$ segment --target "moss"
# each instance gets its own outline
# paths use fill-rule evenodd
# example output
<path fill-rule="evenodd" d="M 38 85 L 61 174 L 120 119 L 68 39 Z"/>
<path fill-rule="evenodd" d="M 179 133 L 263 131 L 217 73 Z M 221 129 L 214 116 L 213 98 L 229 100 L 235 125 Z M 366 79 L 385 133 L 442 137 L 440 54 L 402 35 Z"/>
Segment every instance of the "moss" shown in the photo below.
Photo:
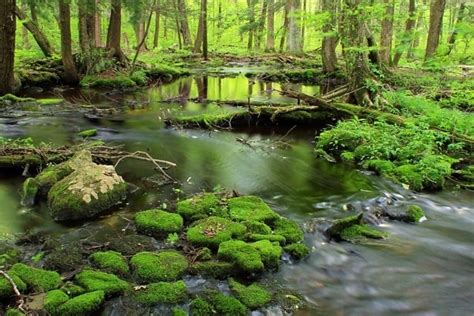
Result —
<path fill-rule="evenodd" d="M 176 211 L 186 219 L 189 220 L 193 220 L 197 218 L 201 218 L 214 215 L 219 216 L 226 216 L 226 210 L 219 199 L 216 194 L 212 193 L 201 193 L 203 194 L 198 194 L 188 199 L 178 202 L 176 207 Z"/>
<path fill-rule="evenodd" d="M 24 182 L 21 189 L 21 205 L 26 206 L 31 206 L 35 204 L 37 194 L 39 190 L 40 186 L 38 182 L 35 178 L 27 178 Z"/>
<path fill-rule="evenodd" d="M 13 288 L 10 282 L 4 276 L 0 276 L 0 301 L 2 301 L 7 299 L 14 294 Z M 14 274 L 9 274 L 9 275 L 17 286 L 18 290 L 23 293 L 27 290 L 27 286 L 25 282 L 22 281 L 19 277 Z"/>
<path fill-rule="evenodd" d="M 46 99 L 37 99 L 36 102 L 43 106 L 47 106 L 56 105 L 62 104 L 65 100 L 60 98 L 48 98 Z"/>
<path fill-rule="evenodd" d="M 111 273 L 116 274 L 125 275 L 129 273 L 129 269 L 126 258 L 117 252 L 113 251 L 107 251 L 105 252 L 96 252 L 89 256 L 89 260 L 99 269 Z"/>
<path fill-rule="evenodd" d="M 238 282 L 233 279 L 229 279 L 229 285 L 236 298 L 244 304 L 251 310 L 255 310 L 264 306 L 268 304 L 272 299 L 272 294 L 268 291 L 256 283 L 246 286 Z"/>
<path fill-rule="evenodd" d="M 78 285 L 70 281 L 68 281 L 60 288 L 61 290 L 71 297 L 72 297 L 85 293 L 85 289 Z"/>
<path fill-rule="evenodd" d="M 200 249 L 199 250 L 197 254 L 196 259 L 196 260 L 205 261 L 211 260 L 212 258 L 212 252 L 209 248 L 205 247 L 204 247 Z"/>
<path fill-rule="evenodd" d="M 249 244 L 253 247 L 259 252 L 262 261 L 267 268 L 278 268 L 280 261 L 283 251 L 282 247 L 276 242 L 271 242 L 267 240 L 262 240 Z"/>
<path fill-rule="evenodd" d="M 146 305 L 155 305 L 159 303 L 176 304 L 184 301 L 187 297 L 187 291 L 185 283 L 182 281 L 175 282 L 164 282 L 152 283 L 138 289 L 134 294 L 134 299 L 139 303 Z"/>
<path fill-rule="evenodd" d="M 420 206 L 416 205 L 410 205 L 407 210 L 407 215 L 406 217 L 408 222 L 416 223 L 420 221 L 424 216 L 425 218 L 425 214 L 423 210 Z"/>
<path fill-rule="evenodd" d="M 162 251 L 164 252 L 157 253 L 145 252 L 139 253 L 133 256 L 130 261 L 134 271 L 134 275 L 142 282 L 173 281 L 181 277 L 186 271 L 188 267 L 188 263 L 186 257 L 175 251 Z"/>
<path fill-rule="evenodd" d="M 342 161 L 349 163 L 353 163 L 355 160 L 355 155 L 354 153 L 349 151 L 344 151 L 346 152 L 342 152 L 340 156 Z"/>
<path fill-rule="evenodd" d="M 83 265 L 83 261 L 81 244 L 78 242 L 73 242 L 66 245 L 61 245 L 54 247 L 53 251 L 45 257 L 44 266 L 49 269 L 60 272 L 69 272 L 74 270 Z"/>
<path fill-rule="evenodd" d="M 287 243 L 294 243 L 302 241 L 304 237 L 304 233 L 297 223 L 291 220 L 284 218 L 280 218 L 275 221 L 273 232 L 276 235 L 281 235 L 285 237 Z"/>
<path fill-rule="evenodd" d="M 395 166 L 393 162 L 386 160 L 368 160 L 364 166 L 364 167 L 368 169 L 376 172 L 381 175 L 384 174 L 388 175 L 389 174 L 395 169 Z"/>
<path fill-rule="evenodd" d="M 172 309 L 172 316 L 187 316 L 188 314 L 185 310 L 181 308 L 176 307 Z"/>
<path fill-rule="evenodd" d="M 0 103 L 8 102 L 15 103 L 21 103 L 34 102 L 37 100 L 33 98 L 25 98 L 19 97 L 15 95 L 8 93 L 0 97 Z"/>
<path fill-rule="evenodd" d="M 97 88 L 105 88 L 120 89 L 133 88 L 137 86 L 135 82 L 125 74 L 119 74 L 115 76 L 108 78 L 103 78 L 95 76 L 86 76 L 81 80 L 80 85 L 84 87 Z"/>
<path fill-rule="evenodd" d="M 56 165 L 50 166 L 45 169 L 35 177 L 39 187 L 39 195 L 46 195 L 54 184 L 61 180 L 72 173 L 77 166 L 75 162 L 71 162 L 71 160 Z M 89 161 L 87 156 L 84 161 L 85 162 Z"/>
<path fill-rule="evenodd" d="M 242 224 L 236 223 L 221 217 L 210 217 L 196 222 L 194 226 L 190 227 L 187 233 L 187 238 L 190 243 L 197 246 L 205 246 L 216 250 L 222 242 L 230 240 L 233 238 L 242 238 L 246 231 L 246 227 Z"/>
<path fill-rule="evenodd" d="M 143 251 L 152 251 L 156 249 L 153 238 L 142 235 L 132 234 L 133 235 L 128 235 L 118 238 L 111 240 L 109 248 L 116 251 L 121 253 L 126 256 L 130 256 Z"/>
<path fill-rule="evenodd" d="M 78 136 L 85 138 L 93 137 L 97 135 L 97 129 L 87 129 L 89 130 L 84 130 L 78 133 Z"/>
<path fill-rule="evenodd" d="M 50 314 L 54 315 L 58 314 L 58 307 L 63 304 L 69 300 L 69 296 L 67 294 L 60 290 L 54 290 L 47 292 L 44 301 L 44 309 L 46 309 Z"/>
<path fill-rule="evenodd" d="M 332 238 L 338 238 L 344 229 L 348 228 L 354 225 L 358 225 L 362 224 L 363 214 L 364 213 L 361 213 L 357 215 L 348 216 L 334 221 L 330 227 L 326 230 L 326 234 L 327 234 Z"/>
<path fill-rule="evenodd" d="M 402 183 L 408 184 L 409 188 L 420 192 L 423 188 L 423 178 L 421 174 L 417 172 L 417 169 L 415 165 L 411 165 L 405 164 L 407 165 L 402 165 L 396 168 L 393 172 L 394 178 Z"/>
<path fill-rule="evenodd" d="M 201 112 L 197 114 L 193 113 L 182 113 L 168 120 L 168 123 L 182 125 L 192 127 L 211 128 L 217 126 L 228 126 L 231 121 L 243 120 L 249 117 L 249 114 L 246 108 L 230 108 L 222 107 L 216 104 L 208 104 L 205 109 Z"/>
<path fill-rule="evenodd" d="M 56 288 L 60 285 L 61 281 L 61 277 L 57 272 L 34 268 L 21 263 L 16 263 L 18 264 L 13 265 L 9 272 L 17 276 L 25 282 L 27 286 L 35 291 L 48 291 Z"/>
<path fill-rule="evenodd" d="M 228 262 L 214 261 L 207 261 L 205 262 L 197 262 L 193 264 L 190 268 L 190 273 L 197 275 L 200 275 L 205 277 L 209 277 L 217 279 L 225 279 L 234 273 L 234 265 Z"/>
<path fill-rule="evenodd" d="M 129 288 L 129 284 L 125 281 L 119 278 L 115 275 L 99 271 L 88 270 L 84 270 L 75 276 L 75 279 L 78 284 L 88 291 L 103 291 L 109 296 L 118 295 L 123 293 Z"/>
<path fill-rule="evenodd" d="M 210 316 L 214 315 L 214 311 L 212 305 L 202 298 L 196 298 L 191 302 L 190 306 L 191 314 L 194 316 Z"/>
<path fill-rule="evenodd" d="M 58 315 L 79 316 L 85 315 L 89 315 L 99 310 L 105 299 L 105 291 L 98 290 L 77 296 L 69 300 L 58 308 Z"/>
<path fill-rule="evenodd" d="M 156 237 L 165 237 L 171 233 L 180 232 L 183 227 L 183 219 L 181 215 L 167 212 L 157 209 L 138 212 L 135 216 L 135 222 L 138 232 L 148 235 Z"/>
<path fill-rule="evenodd" d="M 252 241 L 267 240 L 274 242 L 273 241 L 277 242 L 283 245 L 286 243 L 286 239 L 284 236 L 278 235 L 274 235 L 270 234 L 266 235 L 262 234 L 250 234 L 249 236 L 248 234 L 248 239 Z"/>
<path fill-rule="evenodd" d="M 12 308 L 8 308 L 6 311 L 5 316 L 24 316 L 25 314 L 21 311 L 18 309 Z"/>
<path fill-rule="evenodd" d="M 148 78 L 146 72 L 142 70 L 136 70 L 138 71 L 135 71 L 130 75 L 130 79 L 134 82 L 139 86 L 145 86 L 148 82 Z"/>
<path fill-rule="evenodd" d="M 243 196 L 241 197 L 232 198 L 228 200 L 229 212 L 230 216 L 233 220 L 242 221 L 251 220 L 249 221 L 268 222 L 272 222 L 280 216 L 272 210 L 262 199 L 256 196 Z"/>
<path fill-rule="evenodd" d="M 239 240 L 229 240 L 221 243 L 219 247 L 218 254 L 218 258 L 235 264 L 235 266 L 244 272 L 249 273 L 256 273 L 264 271 L 264 264 L 261 257 L 259 252 L 256 248 L 251 245 Z"/>
<path fill-rule="evenodd" d="M 247 315 L 247 310 L 246 306 L 241 303 L 240 301 L 233 297 L 225 295 L 221 293 L 216 293 L 210 297 L 210 301 L 212 302 L 213 306 L 216 311 L 218 315 L 227 316 L 232 316 Z"/>
<path fill-rule="evenodd" d="M 284 247 L 284 250 L 296 259 L 300 260 L 309 255 L 310 251 L 310 250 L 305 244 L 301 243 L 293 243 L 295 244 L 291 244 Z"/>
<path fill-rule="evenodd" d="M 365 238 L 376 239 L 382 239 L 387 238 L 388 234 L 373 228 L 365 224 L 360 225 L 356 224 L 344 229 L 339 236 L 344 240 L 349 241 L 357 241 Z"/>
<path fill-rule="evenodd" d="M 268 235 L 272 233 L 272 229 L 267 225 L 264 223 L 256 221 L 242 221 L 244 222 L 240 222 L 247 227 L 247 232 L 251 234 L 257 234 Z"/>

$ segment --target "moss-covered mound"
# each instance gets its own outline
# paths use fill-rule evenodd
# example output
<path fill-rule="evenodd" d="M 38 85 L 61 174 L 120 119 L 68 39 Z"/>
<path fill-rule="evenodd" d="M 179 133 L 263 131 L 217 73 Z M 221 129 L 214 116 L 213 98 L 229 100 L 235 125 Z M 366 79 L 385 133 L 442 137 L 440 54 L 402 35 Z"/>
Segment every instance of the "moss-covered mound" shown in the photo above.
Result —
<path fill-rule="evenodd" d="M 44 301 L 44 309 L 50 313 L 52 315 L 57 315 L 59 311 L 59 306 L 67 302 L 70 298 L 66 293 L 61 290 L 53 290 L 48 292 L 47 291 Z"/>
<path fill-rule="evenodd" d="M 26 284 L 29 289 L 36 291 L 47 291 L 55 289 L 60 285 L 61 281 L 61 277 L 57 272 L 34 268 L 26 265 L 22 263 L 18 263 L 13 265 L 9 271 L 9 275 L 14 275 L 18 277 Z"/>
<path fill-rule="evenodd" d="M 228 296 L 221 293 L 217 293 L 210 295 L 209 300 L 208 300 L 213 306 L 218 315 L 233 316 L 242 316 L 247 315 L 247 310 L 246 306 L 237 299 L 231 296 Z"/>
<path fill-rule="evenodd" d="M 130 262 L 133 268 L 133 272 L 136 278 L 141 282 L 173 281 L 179 279 L 186 271 L 188 267 L 188 263 L 187 258 L 175 251 L 163 251 L 159 253 L 143 252 L 135 255 L 131 258 Z"/>
<path fill-rule="evenodd" d="M 325 232 L 332 238 L 339 240 L 343 240 L 351 242 L 362 241 L 368 238 L 371 239 L 383 239 L 388 237 L 388 234 L 377 229 L 373 228 L 364 223 L 362 212 L 361 214 L 346 217 L 341 219 L 335 220 L 331 226 Z"/>
<path fill-rule="evenodd" d="M 119 253 L 114 251 L 108 251 L 104 252 L 96 252 L 89 256 L 89 259 L 94 266 L 103 271 L 115 274 L 125 275 L 129 273 L 129 269 L 128 264 L 126 258 Z"/>
<path fill-rule="evenodd" d="M 58 307 L 57 315 L 90 315 L 99 310 L 105 299 L 105 292 L 100 290 L 79 295 L 73 298 Z"/>
<path fill-rule="evenodd" d="M 279 215 L 272 210 L 260 197 L 254 196 L 242 196 L 240 197 L 232 198 L 228 200 L 229 211 L 230 217 L 234 220 L 240 221 L 244 221 L 248 220 L 250 221 L 265 222 L 271 222 L 279 218 Z"/>
<path fill-rule="evenodd" d="M 233 279 L 229 279 L 229 284 L 232 291 L 238 300 L 239 300 L 244 304 L 251 310 L 254 310 L 262 307 L 269 303 L 272 299 L 272 294 L 261 286 L 255 283 L 248 286 L 242 284 Z"/>
<path fill-rule="evenodd" d="M 75 281 L 81 286 L 88 291 L 103 291 L 108 296 L 119 295 L 125 292 L 129 288 L 129 284 L 125 281 L 112 274 L 107 273 L 99 271 L 88 270 L 84 270 L 75 276 Z"/>
<path fill-rule="evenodd" d="M 210 216 L 214 216 L 227 217 L 227 210 L 217 195 L 213 193 L 201 193 L 194 196 L 188 199 L 177 202 L 176 211 L 186 219 L 191 220 L 201 219 Z"/>
<path fill-rule="evenodd" d="M 160 303 L 173 304 L 177 304 L 183 302 L 187 297 L 187 291 L 185 283 L 182 281 L 178 281 L 176 282 L 164 282 L 152 283 L 144 286 L 140 286 L 138 290 L 134 292 L 133 298 L 141 304 L 150 305 L 155 305 Z"/>
<path fill-rule="evenodd" d="M 301 243 L 294 243 L 284 247 L 284 251 L 288 253 L 294 258 L 298 260 L 302 259 L 310 254 L 310 250 L 305 244 Z"/>
<path fill-rule="evenodd" d="M 416 223 L 420 221 L 421 219 L 425 217 L 425 214 L 423 210 L 420 206 L 414 205 L 410 205 L 407 210 L 407 215 L 406 217 L 408 222 Z"/>
<path fill-rule="evenodd" d="M 273 228 L 274 235 L 280 235 L 285 237 L 287 243 L 296 243 L 302 241 L 304 237 L 304 233 L 297 223 L 291 220 L 281 217 L 275 221 Z"/>
<path fill-rule="evenodd" d="M 156 209 L 138 212 L 135 216 L 135 223 L 138 232 L 148 235 L 156 237 L 165 237 L 169 234 L 181 231 L 183 227 L 183 219 L 180 214 L 170 213 L 162 210 Z"/>
<path fill-rule="evenodd" d="M 212 260 L 210 261 L 200 262 L 196 262 L 190 266 L 189 271 L 192 274 L 218 279 L 225 279 L 235 274 L 235 268 L 233 263 L 226 262 L 220 261 Z"/>
<path fill-rule="evenodd" d="M 9 280 L 5 277 L 1 275 L 0 276 L 0 301 L 4 301 L 9 299 L 14 293 L 13 287 Z M 27 286 L 23 280 L 17 276 L 13 274 L 10 275 L 10 276 L 16 285 L 19 291 L 21 292 L 25 292 L 27 288 Z"/>
<path fill-rule="evenodd" d="M 217 249 L 222 242 L 230 240 L 234 238 L 237 239 L 243 238 L 246 231 L 246 227 L 239 223 L 233 222 L 227 219 L 219 217 L 212 216 L 210 217 L 199 221 L 190 227 L 187 233 L 187 240 L 192 244 L 198 246 L 204 246 L 213 249 Z"/>
<path fill-rule="evenodd" d="M 264 264 L 261 257 L 260 253 L 256 248 L 249 244 L 243 241 L 237 240 L 230 240 L 221 243 L 219 247 L 218 254 L 219 259 L 233 263 L 237 268 L 246 273 L 261 273 L 264 269 Z"/>

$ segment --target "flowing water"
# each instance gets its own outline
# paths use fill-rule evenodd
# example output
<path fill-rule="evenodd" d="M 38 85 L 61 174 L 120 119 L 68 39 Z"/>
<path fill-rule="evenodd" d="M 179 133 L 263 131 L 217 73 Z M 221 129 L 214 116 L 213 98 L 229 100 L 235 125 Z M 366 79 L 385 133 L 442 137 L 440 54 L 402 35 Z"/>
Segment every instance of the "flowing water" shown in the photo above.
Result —
<path fill-rule="evenodd" d="M 19 189 L 21 179 L 0 174 L 0 234 L 29 231 L 68 236 L 66 241 L 84 238 L 103 239 L 118 238 L 128 230 L 128 223 L 124 218 L 139 210 L 172 203 L 177 196 L 218 187 L 261 196 L 278 212 L 301 223 L 307 230 L 305 241 L 312 249 L 311 255 L 302 262 L 283 264 L 280 271 L 267 277 L 302 294 L 307 304 L 296 314 L 307 315 L 474 315 L 474 196 L 472 192 L 451 190 L 435 194 L 415 194 L 376 176 L 339 164 L 332 164 L 314 157 L 313 152 L 315 131 L 319 128 L 301 130 L 283 126 L 276 129 L 257 127 L 241 129 L 233 132 L 192 129 L 166 128 L 163 118 L 183 108 L 199 111 L 201 105 L 184 100 L 206 94 L 208 99 L 250 100 L 270 100 L 274 102 L 292 102 L 272 90 L 281 88 L 278 84 L 268 85 L 238 76 L 233 78 L 186 78 L 173 83 L 130 94 L 71 90 L 43 92 L 35 95 L 47 96 L 60 95 L 77 103 L 88 103 L 121 110 L 111 111 L 106 115 L 85 115 L 76 108 L 59 106 L 45 107 L 41 111 L 16 113 L 0 118 L 0 136 L 12 138 L 30 136 L 37 142 L 53 142 L 56 146 L 80 141 L 76 135 L 82 129 L 97 128 L 98 138 L 110 144 L 123 144 L 127 151 L 143 150 L 158 158 L 177 162 L 177 167 L 169 172 L 183 184 L 176 190 L 174 185 L 159 185 L 159 180 L 151 165 L 129 161 L 120 165 L 118 171 L 129 181 L 142 187 L 129 198 L 128 203 L 109 216 L 73 227 L 56 224 L 49 219 L 44 205 L 30 211 L 19 206 Z M 318 229 L 331 219 L 343 216 L 347 209 L 365 211 L 378 207 L 402 208 L 411 203 L 422 205 L 428 220 L 417 225 L 394 222 L 382 223 L 380 228 L 391 233 L 389 240 L 358 244 L 328 242 Z M 292 86 L 310 94 L 318 94 L 320 87 Z M 107 314 L 121 315 L 118 304 L 105 310 Z M 179 103 L 163 103 L 158 101 L 179 97 Z"/>

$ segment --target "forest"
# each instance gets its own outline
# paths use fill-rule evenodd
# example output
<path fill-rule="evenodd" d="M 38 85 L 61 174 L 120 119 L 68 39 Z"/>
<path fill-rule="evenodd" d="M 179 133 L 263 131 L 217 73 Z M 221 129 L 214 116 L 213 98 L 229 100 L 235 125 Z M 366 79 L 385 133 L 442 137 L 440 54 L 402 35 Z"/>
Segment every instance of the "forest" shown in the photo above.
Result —
<path fill-rule="evenodd" d="M 464 0 L 0 0 L 0 315 L 197 315 L 473 315 L 474 246 L 474 3 Z"/>

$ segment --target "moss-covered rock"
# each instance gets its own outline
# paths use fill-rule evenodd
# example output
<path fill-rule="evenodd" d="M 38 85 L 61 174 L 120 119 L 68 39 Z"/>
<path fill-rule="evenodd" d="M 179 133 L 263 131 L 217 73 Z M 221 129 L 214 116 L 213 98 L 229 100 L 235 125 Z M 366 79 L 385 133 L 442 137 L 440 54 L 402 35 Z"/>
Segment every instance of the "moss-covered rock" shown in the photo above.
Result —
<path fill-rule="evenodd" d="M 72 271 L 83 265 L 82 248 L 81 244 L 78 242 L 74 242 L 67 245 L 60 245 L 54 248 L 50 254 L 46 255 L 44 262 L 44 267 L 48 269 L 60 272 L 60 273 Z"/>
<path fill-rule="evenodd" d="M 363 218 L 363 213 L 360 213 L 360 214 L 348 216 L 340 219 L 335 220 L 331 225 L 326 231 L 326 234 L 330 236 L 332 238 L 338 238 L 341 234 L 343 230 L 350 227 L 354 225 L 358 225 L 362 224 Z"/>
<path fill-rule="evenodd" d="M 212 305 L 208 303 L 205 299 L 201 298 L 198 297 L 191 302 L 190 306 L 191 314 L 194 316 L 211 316 L 215 314 L 214 310 Z"/>
<path fill-rule="evenodd" d="M 353 225 L 343 230 L 340 235 L 341 239 L 352 242 L 362 240 L 366 238 L 373 239 L 383 239 L 389 236 L 386 233 L 371 227 L 366 224 L 361 225 Z"/>
<path fill-rule="evenodd" d="M 67 281 L 60 289 L 64 292 L 71 297 L 77 296 L 85 293 L 86 291 L 84 288 L 76 284 L 71 281 Z"/>
<path fill-rule="evenodd" d="M 374 171 L 378 174 L 383 175 L 388 175 L 395 169 L 395 165 L 393 162 L 386 160 L 368 160 L 364 165 L 364 167 L 370 170 Z"/>
<path fill-rule="evenodd" d="M 148 305 L 155 305 L 159 303 L 176 304 L 184 301 L 187 297 L 187 291 L 185 283 L 182 281 L 178 281 L 176 282 L 164 282 L 152 283 L 141 287 L 135 292 L 133 296 L 136 301 L 141 304 Z"/>
<path fill-rule="evenodd" d="M 195 195 L 188 199 L 178 202 L 176 206 L 176 211 L 181 215 L 187 220 L 191 220 L 201 219 L 210 216 L 219 216 L 224 217 L 227 215 L 227 211 L 225 205 L 223 205 L 217 195 L 213 193 L 204 193 Z"/>
<path fill-rule="evenodd" d="M 78 136 L 85 138 L 93 137 L 97 135 L 97 129 L 87 129 L 89 130 L 84 130 L 78 133 Z"/>
<path fill-rule="evenodd" d="M 93 163 L 83 164 L 80 169 L 76 170 L 66 177 L 53 185 L 48 194 L 48 204 L 50 209 L 50 213 L 54 220 L 58 221 L 75 220 L 90 218 L 98 215 L 107 210 L 122 200 L 126 194 L 127 188 L 127 184 L 116 172 L 113 166 L 99 165 Z"/>
<path fill-rule="evenodd" d="M 53 271 L 49 271 L 41 269 L 31 267 L 21 263 L 16 263 L 9 271 L 9 273 L 17 276 L 31 289 L 35 291 L 47 291 L 55 289 L 60 285 L 61 281 L 61 277 L 57 272 Z"/>
<path fill-rule="evenodd" d="M 19 309 L 13 308 L 8 308 L 6 311 L 5 316 L 24 316 L 25 314 L 21 311 Z"/>
<path fill-rule="evenodd" d="M 183 219 L 181 215 L 174 213 L 170 213 L 162 210 L 156 209 L 138 212 L 135 216 L 135 222 L 138 232 L 148 235 L 156 237 L 165 237 L 169 234 L 178 232 L 182 230 L 183 226 Z"/>
<path fill-rule="evenodd" d="M 204 261 L 211 260 L 212 258 L 212 252 L 209 248 L 205 247 L 204 247 L 200 249 L 199 249 L 197 254 L 196 256 L 196 260 Z"/>
<path fill-rule="evenodd" d="M 187 234 L 187 238 L 190 243 L 197 246 L 205 246 L 213 249 L 217 249 L 220 243 L 236 238 L 235 239 L 243 238 L 246 231 L 246 227 L 240 223 L 236 223 L 224 218 L 213 216 L 199 221 L 189 228 Z"/>
<path fill-rule="evenodd" d="M 225 295 L 221 293 L 216 293 L 211 295 L 209 300 L 212 304 L 218 315 L 227 316 L 242 316 L 247 315 L 247 310 L 246 306 L 237 299 L 233 297 Z"/>
<path fill-rule="evenodd" d="M 425 217 L 425 214 L 423 210 L 420 206 L 416 205 L 410 205 L 407 210 L 407 214 L 406 219 L 408 222 L 416 223 L 420 221 L 421 219 Z"/>
<path fill-rule="evenodd" d="M 274 222 L 273 231 L 273 235 L 280 235 L 285 237 L 287 243 L 296 243 L 302 241 L 304 237 L 304 233 L 297 223 L 291 220 L 284 218 L 279 218 Z"/>
<path fill-rule="evenodd" d="M 75 276 L 75 281 L 81 286 L 88 291 L 103 291 L 108 296 L 118 295 L 123 293 L 129 288 L 129 284 L 125 281 L 119 278 L 115 275 L 99 271 L 88 270 L 84 270 Z"/>
<path fill-rule="evenodd" d="M 22 186 L 21 193 L 21 205 L 24 206 L 31 206 L 35 204 L 37 194 L 39 190 L 40 186 L 38 182 L 35 178 L 27 178 L 24 182 Z"/>
<path fill-rule="evenodd" d="M 121 254 L 117 252 L 113 251 L 107 251 L 103 252 L 97 252 L 90 255 L 89 259 L 95 267 L 106 272 L 112 273 L 114 274 L 125 275 L 129 273 L 129 269 L 127 261 L 125 257 Z"/>
<path fill-rule="evenodd" d="M 242 196 L 238 197 L 232 198 L 228 200 L 229 212 L 230 216 L 233 220 L 242 221 L 248 221 L 268 222 L 266 223 L 272 222 L 280 216 L 270 208 L 260 197 L 254 196 Z"/>
<path fill-rule="evenodd" d="M 251 310 L 255 310 L 264 306 L 268 304 L 272 299 L 272 294 L 267 290 L 258 284 L 254 283 L 248 286 L 242 284 L 233 279 L 229 279 L 229 285 L 232 291 L 236 298 L 244 304 Z"/>
<path fill-rule="evenodd" d="M 57 315 L 59 306 L 63 304 L 69 300 L 69 296 L 61 290 L 54 290 L 47 292 L 44 301 L 44 309 L 50 313 L 52 315 Z"/>
<path fill-rule="evenodd" d="M 300 260 L 309 255 L 310 251 L 310 250 L 305 244 L 301 243 L 294 243 L 284 247 L 285 252 L 289 253 L 293 258 Z"/>
<path fill-rule="evenodd" d="M 3 276 L 0 275 L 0 301 L 2 301 L 6 300 L 11 297 L 14 293 L 13 287 L 9 280 Z M 12 279 L 16 285 L 19 291 L 23 293 L 27 290 L 27 286 L 25 282 L 23 282 L 23 280 L 17 276 L 13 274 L 9 275 Z"/>
<path fill-rule="evenodd" d="M 86 76 L 81 80 L 80 84 L 82 87 L 104 89 L 128 89 L 137 87 L 137 84 L 131 78 L 124 74 L 118 74 L 113 77 Z"/>
<path fill-rule="evenodd" d="M 103 303 L 105 299 L 105 292 L 100 290 L 79 295 L 69 300 L 65 303 L 59 306 L 58 311 L 58 315 L 79 316 L 86 315 L 90 315 L 94 312 L 98 311 Z"/>
<path fill-rule="evenodd" d="M 252 234 L 268 235 L 272 234 L 272 230 L 270 226 L 269 226 L 264 223 L 256 221 L 242 221 L 244 222 L 240 222 L 247 227 L 247 233 Z"/>
<path fill-rule="evenodd" d="M 172 312 L 172 316 L 188 316 L 188 314 L 185 310 L 181 308 L 176 307 L 174 308 L 173 308 L 171 312 Z"/>
<path fill-rule="evenodd" d="M 217 279 L 225 279 L 234 274 L 234 267 L 233 263 L 218 261 L 213 260 L 211 261 L 199 262 L 195 262 L 189 269 L 191 274 L 200 275 L 205 277 L 209 277 Z"/>
<path fill-rule="evenodd" d="M 152 237 L 141 235 L 134 234 L 130 235 L 127 235 L 120 238 L 117 238 L 110 240 L 109 248 L 116 251 L 121 253 L 126 256 L 130 256 L 135 254 L 139 252 L 148 251 L 152 251 L 156 249 L 155 243 Z"/>
<path fill-rule="evenodd" d="M 40 99 L 36 99 L 36 102 L 42 106 L 48 106 L 59 105 L 65 102 L 65 100 L 61 98 L 42 98 Z"/>
<path fill-rule="evenodd" d="M 279 243 L 283 246 L 286 242 L 286 238 L 285 237 L 280 235 L 266 234 L 249 234 L 248 236 L 248 240 L 253 241 L 268 240 L 273 242 L 274 241 Z"/>
<path fill-rule="evenodd" d="M 218 254 L 218 258 L 232 263 L 239 269 L 244 272 L 249 273 L 258 273 L 264 271 L 264 264 L 260 255 L 260 252 L 253 246 L 249 244 L 239 240 L 230 240 L 221 243 L 219 247 Z"/>
<path fill-rule="evenodd" d="M 188 263 L 187 258 L 175 251 L 163 251 L 159 253 L 143 252 L 135 255 L 131 258 L 130 262 L 132 266 L 135 277 L 141 282 L 174 281 L 181 277 L 186 271 L 188 267 Z"/>
<path fill-rule="evenodd" d="M 282 247 L 280 246 L 278 242 L 271 242 L 268 240 L 262 240 L 249 244 L 257 250 L 260 255 L 261 259 L 264 264 L 266 268 L 278 268 L 280 261 L 283 251 Z"/>

